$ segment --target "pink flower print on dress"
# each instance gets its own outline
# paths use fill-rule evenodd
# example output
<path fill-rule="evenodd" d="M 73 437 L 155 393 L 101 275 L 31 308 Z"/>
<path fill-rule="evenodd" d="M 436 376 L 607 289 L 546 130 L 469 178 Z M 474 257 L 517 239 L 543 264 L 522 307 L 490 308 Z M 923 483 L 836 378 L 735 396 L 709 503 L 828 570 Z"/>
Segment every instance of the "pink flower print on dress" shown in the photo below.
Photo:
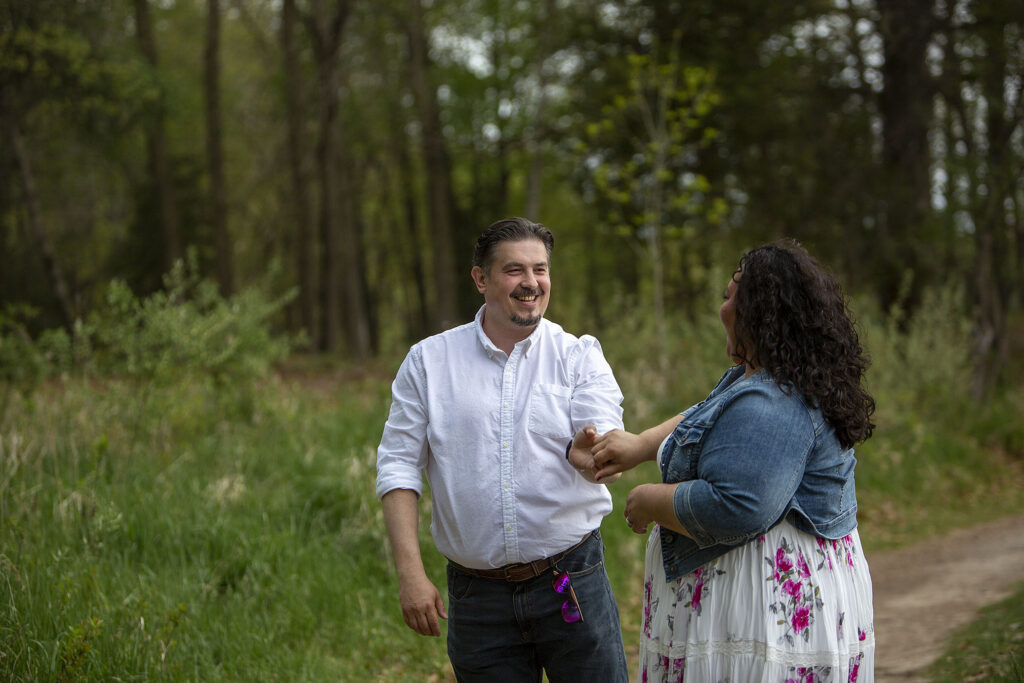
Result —
<path fill-rule="evenodd" d="M 699 581 L 694 585 L 691 607 L 694 612 L 700 613 L 700 606 L 704 585 L 703 581 Z"/>
<path fill-rule="evenodd" d="M 686 662 L 685 658 L 678 658 L 673 660 L 673 667 L 670 675 L 677 677 L 678 681 L 682 681 L 685 673 L 685 662 Z"/>
<path fill-rule="evenodd" d="M 797 678 L 789 677 L 786 679 L 786 683 L 816 683 L 819 679 L 811 668 L 804 667 L 800 667 L 795 670 Z M 789 671 L 793 671 L 792 667 Z"/>
<path fill-rule="evenodd" d="M 793 563 L 791 558 L 787 556 L 783 548 L 779 548 L 776 553 L 776 567 L 778 571 L 784 573 L 789 571 L 793 568 Z"/>
<path fill-rule="evenodd" d="M 800 582 L 787 579 L 783 584 L 782 588 L 785 593 L 796 599 L 801 595 L 802 584 Z"/>
<path fill-rule="evenodd" d="M 802 552 L 799 552 L 797 559 L 797 567 L 801 577 L 806 578 L 810 578 L 810 569 L 808 564 Z"/>
<path fill-rule="evenodd" d="M 791 623 L 795 633 L 800 633 L 809 626 L 810 618 L 810 607 L 805 605 L 801 605 L 794 610 Z"/>
<path fill-rule="evenodd" d="M 828 545 L 826 539 L 819 537 L 815 538 L 818 548 L 818 555 L 821 557 L 817 567 L 820 570 L 827 564 L 829 570 L 832 571 L 833 567 L 831 556 L 828 552 Z"/>
<path fill-rule="evenodd" d="M 645 597 L 643 611 L 643 633 L 649 636 L 651 632 L 652 608 L 651 600 L 652 590 L 652 582 L 649 580 L 645 582 Z"/>
<path fill-rule="evenodd" d="M 855 658 L 851 657 L 849 662 L 850 666 L 850 670 L 847 683 L 856 683 L 859 676 L 859 667 L 863 654 L 858 654 Z"/>

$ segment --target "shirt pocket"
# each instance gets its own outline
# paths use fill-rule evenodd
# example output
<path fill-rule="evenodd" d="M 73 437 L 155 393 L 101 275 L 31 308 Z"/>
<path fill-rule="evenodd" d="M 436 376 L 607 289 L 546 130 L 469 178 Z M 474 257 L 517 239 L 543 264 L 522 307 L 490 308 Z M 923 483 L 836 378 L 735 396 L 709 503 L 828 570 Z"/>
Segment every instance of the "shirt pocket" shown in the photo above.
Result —
<path fill-rule="evenodd" d="M 550 438 L 567 440 L 573 436 L 570 413 L 571 397 L 572 393 L 569 387 L 553 384 L 536 384 L 531 391 L 528 424 L 529 430 L 538 435 Z"/>

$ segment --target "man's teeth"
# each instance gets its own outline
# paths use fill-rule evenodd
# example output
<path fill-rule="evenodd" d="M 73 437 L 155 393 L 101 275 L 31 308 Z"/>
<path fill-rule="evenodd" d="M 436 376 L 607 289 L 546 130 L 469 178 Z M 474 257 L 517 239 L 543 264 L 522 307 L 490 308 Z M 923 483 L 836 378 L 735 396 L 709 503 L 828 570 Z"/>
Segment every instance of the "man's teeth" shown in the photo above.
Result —
<path fill-rule="evenodd" d="M 525 302 L 530 302 L 534 301 L 537 297 L 536 295 L 519 295 L 515 297 L 518 300 Z"/>

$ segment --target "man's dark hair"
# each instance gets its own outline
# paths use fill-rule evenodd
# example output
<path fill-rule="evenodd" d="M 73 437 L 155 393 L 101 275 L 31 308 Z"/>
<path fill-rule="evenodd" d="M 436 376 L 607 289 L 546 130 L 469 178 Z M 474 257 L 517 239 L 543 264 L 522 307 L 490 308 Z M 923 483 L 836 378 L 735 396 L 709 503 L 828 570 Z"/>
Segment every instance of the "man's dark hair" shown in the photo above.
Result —
<path fill-rule="evenodd" d="M 850 447 L 871 435 L 874 425 L 870 419 L 875 407 L 874 400 L 861 384 L 869 361 L 862 347 L 843 291 L 837 280 L 795 241 L 784 240 L 758 247 L 744 254 L 734 277 L 737 281 L 735 329 L 738 355 L 751 364 L 764 367 L 786 393 L 794 388 L 820 410 L 833 427 L 841 444 Z"/>
<path fill-rule="evenodd" d="M 550 262 L 554 243 L 554 238 L 550 230 L 543 225 L 520 217 L 513 217 L 499 220 L 491 224 L 479 237 L 476 243 L 474 251 L 473 265 L 478 266 L 487 271 L 490 267 L 495 249 L 499 243 L 507 241 L 520 241 L 530 239 L 538 239 L 543 243 L 546 249 L 548 261 Z"/>

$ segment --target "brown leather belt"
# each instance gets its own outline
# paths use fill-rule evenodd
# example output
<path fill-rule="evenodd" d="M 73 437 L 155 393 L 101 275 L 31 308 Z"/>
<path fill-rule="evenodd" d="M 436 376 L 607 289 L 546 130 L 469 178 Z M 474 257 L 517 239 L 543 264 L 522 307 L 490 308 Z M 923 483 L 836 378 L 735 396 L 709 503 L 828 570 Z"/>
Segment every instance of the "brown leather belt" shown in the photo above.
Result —
<path fill-rule="evenodd" d="M 474 569 L 463 566 L 449 559 L 449 563 L 457 570 L 475 576 L 492 579 L 500 579 L 512 582 L 519 582 L 531 579 L 539 576 L 580 546 L 592 536 L 594 532 L 590 531 L 578 543 L 564 551 L 550 557 L 526 563 L 507 565 L 501 568 L 489 569 Z"/>

